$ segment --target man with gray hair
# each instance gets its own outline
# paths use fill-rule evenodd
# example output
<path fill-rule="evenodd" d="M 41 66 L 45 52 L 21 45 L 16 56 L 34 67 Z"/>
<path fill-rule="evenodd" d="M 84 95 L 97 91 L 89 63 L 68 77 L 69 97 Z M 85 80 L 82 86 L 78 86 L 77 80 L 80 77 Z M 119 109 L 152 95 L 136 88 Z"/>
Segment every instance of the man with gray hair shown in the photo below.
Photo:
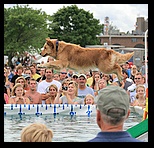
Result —
<path fill-rule="evenodd" d="M 101 130 L 102 131 L 98 133 L 96 137 L 88 141 L 89 142 L 141 142 L 141 141 L 132 137 L 128 132 L 123 130 L 124 123 L 127 118 L 128 118 L 130 113 L 129 104 L 129 97 L 125 90 L 118 86 L 111 85 L 107 86 L 101 90 L 96 98 L 97 104 L 97 118 L 96 116 L 97 123 L 99 127 Z"/>

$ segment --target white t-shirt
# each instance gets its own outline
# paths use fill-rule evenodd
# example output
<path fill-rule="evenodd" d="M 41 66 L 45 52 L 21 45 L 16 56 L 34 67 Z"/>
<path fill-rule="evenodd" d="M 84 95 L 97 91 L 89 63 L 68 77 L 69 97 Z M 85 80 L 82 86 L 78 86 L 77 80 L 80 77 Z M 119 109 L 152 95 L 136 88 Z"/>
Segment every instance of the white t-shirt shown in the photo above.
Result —
<path fill-rule="evenodd" d="M 55 84 L 58 88 L 58 92 L 61 86 L 61 83 L 60 82 L 56 80 L 52 80 L 52 82 L 46 82 L 46 80 L 42 80 L 44 81 L 39 82 L 37 88 L 37 92 L 39 92 L 41 94 L 45 94 L 49 91 L 49 87 L 51 84 Z M 46 103 L 45 102 L 45 100 L 42 100 L 42 104 Z"/>

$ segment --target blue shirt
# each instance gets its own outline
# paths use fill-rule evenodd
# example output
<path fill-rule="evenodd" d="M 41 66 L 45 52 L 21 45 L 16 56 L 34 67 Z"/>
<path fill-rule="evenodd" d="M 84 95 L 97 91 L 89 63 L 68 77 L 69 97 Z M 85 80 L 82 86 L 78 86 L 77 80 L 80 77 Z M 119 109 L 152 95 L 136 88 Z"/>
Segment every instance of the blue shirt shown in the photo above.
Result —
<path fill-rule="evenodd" d="M 131 69 L 128 69 L 126 70 L 128 74 L 128 78 L 130 78 L 131 74 Z"/>
<path fill-rule="evenodd" d="M 12 72 L 8 75 L 8 79 L 11 83 L 11 80 L 14 75 Z"/>
<path fill-rule="evenodd" d="M 96 137 L 88 141 L 89 142 L 143 142 L 139 140 L 134 138 L 126 131 L 119 131 L 117 132 L 99 132 Z"/>
<path fill-rule="evenodd" d="M 88 93 L 89 94 L 90 94 L 94 96 L 95 98 L 94 90 L 90 87 L 86 86 L 86 88 L 84 90 L 78 89 L 78 97 L 84 100 L 84 99 Z"/>

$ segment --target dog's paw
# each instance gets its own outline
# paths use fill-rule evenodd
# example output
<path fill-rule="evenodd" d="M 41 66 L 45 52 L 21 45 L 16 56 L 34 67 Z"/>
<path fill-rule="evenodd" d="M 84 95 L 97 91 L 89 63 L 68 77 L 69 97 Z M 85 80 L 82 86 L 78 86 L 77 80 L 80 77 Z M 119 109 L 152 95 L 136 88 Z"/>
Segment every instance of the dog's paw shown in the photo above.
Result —
<path fill-rule="evenodd" d="M 38 68 L 46 68 L 46 66 L 42 64 L 37 65 Z"/>
<path fill-rule="evenodd" d="M 120 76 L 119 78 L 118 76 L 118 79 L 121 83 L 124 79 L 124 77 Z"/>
<path fill-rule="evenodd" d="M 50 68 L 53 68 L 57 70 L 60 70 L 62 68 L 60 66 L 50 65 Z"/>

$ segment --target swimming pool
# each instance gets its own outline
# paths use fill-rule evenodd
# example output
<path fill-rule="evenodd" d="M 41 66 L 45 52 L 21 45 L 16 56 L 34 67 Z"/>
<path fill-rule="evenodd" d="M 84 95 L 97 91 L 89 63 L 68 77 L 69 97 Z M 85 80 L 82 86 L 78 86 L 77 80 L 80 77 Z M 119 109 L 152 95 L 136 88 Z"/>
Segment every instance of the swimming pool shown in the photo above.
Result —
<path fill-rule="evenodd" d="M 20 142 L 20 135 L 22 128 L 34 122 L 40 122 L 46 124 L 47 126 L 53 130 L 54 137 L 53 138 L 53 142 L 84 142 L 96 136 L 96 135 L 100 130 L 96 122 L 96 117 L 95 115 L 89 116 L 91 117 L 79 115 L 55 115 L 51 115 L 12 115 L 4 116 L 4 142 Z M 126 130 L 142 121 L 142 117 L 135 113 L 131 113 L 130 117 L 127 119 L 124 125 L 124 130 Z"/>

